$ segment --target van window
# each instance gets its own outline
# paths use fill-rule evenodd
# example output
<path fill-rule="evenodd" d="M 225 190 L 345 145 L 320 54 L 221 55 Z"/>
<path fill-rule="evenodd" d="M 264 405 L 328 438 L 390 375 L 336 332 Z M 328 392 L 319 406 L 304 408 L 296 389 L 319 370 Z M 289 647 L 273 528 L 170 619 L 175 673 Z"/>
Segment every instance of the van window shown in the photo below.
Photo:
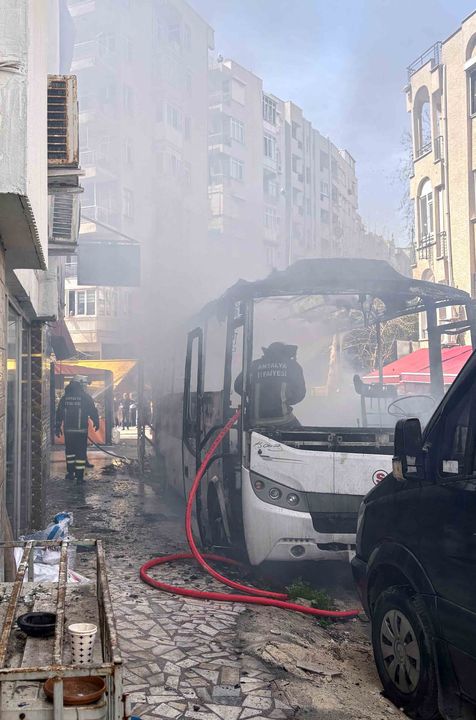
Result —
<path fill-rule="evenodd" d="M 471 437 L 470 428 L 475 419 L 474 406 L 474 392 L 461 393 L 459 398 L 446 414 L 441 427 L 439 423 L 436 429 L 438 436 L 438 443 L 434 442 L 436 447 L 441 442 L 439 455 L 438 470 L 440 476 L 447 478 L 470 474 L 474 471 L 473 463 L 467 463 L 468 455 L 470 449 L 469 445 Z"/>

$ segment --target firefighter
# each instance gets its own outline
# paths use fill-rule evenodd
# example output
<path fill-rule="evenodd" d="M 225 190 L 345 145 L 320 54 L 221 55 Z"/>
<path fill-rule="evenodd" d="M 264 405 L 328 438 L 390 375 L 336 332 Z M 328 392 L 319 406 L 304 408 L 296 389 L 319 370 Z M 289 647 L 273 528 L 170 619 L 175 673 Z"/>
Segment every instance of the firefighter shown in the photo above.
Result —
<path fill-rule="evenodd" d="M 75 479 L 82 481 L 87 460 L 86 456 L 88 436 L 88 422 L 91 417 L 95 431 L 99 430 L 99 416 L 93 400 L 84 388 L 85 379 L 81 376 L 75 376 L 65 389 L 64 394 L 59 402 L 56 414 L 56 436 L 60 438 L 62 431 L 62 425 L 65 441 L 65 449 L 67 472 L 66 479 Z"/>
<path fill-rule="evenodd" d="M 288 428 L 299 427 L 300 423 L 294 415 L 292 406 L 302 401 L 307 393 L 302 369 L 296 360 L 297 346 L 274 341 L 268 348 L 262 348 L 263 353 L 262 357 L 253 361 L 250 368 L 250 384 L 251 414 L 253 423 L 264 425 L 275 425 Z M 234 388 L 238 395 L 242 393 L 243 380 L 241 372 L 235 382 Z"/>

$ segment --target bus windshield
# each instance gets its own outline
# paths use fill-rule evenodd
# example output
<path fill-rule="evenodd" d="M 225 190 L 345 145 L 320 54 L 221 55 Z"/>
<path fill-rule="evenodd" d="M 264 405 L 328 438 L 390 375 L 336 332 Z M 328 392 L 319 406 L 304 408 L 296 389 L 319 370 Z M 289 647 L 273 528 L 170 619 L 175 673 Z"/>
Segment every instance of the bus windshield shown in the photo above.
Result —
<path fill-rule="evenodd" d="M 427 344 L 420 340 L 425 324 L 424 313 L 415 313 L 376 323 L 370 308 L 365 306 L 358 295 L 332 295 L 269 297 L 254 300 L 253 337 L 253 363 L 250 370 L 250 386 L 256 381 L 257 374 L 270 377 L 266 392 L 281 392 L 280 371 L 283 359 L 291 358 L 292 389 L 289 398 L 278 397 L 283 403 L 282 415 L 292 414 L 291 427 L 307 426 L 357 427 L 361 426 L 392 427 L 398 417 L 419 416 L 424 424 L 437 404 L 431 395 Z M 408 367 L 424 365 L 422 372 L 397 376 L 393 371 L 393 364 L 405 361 Z M 456 350 L 462 364 L 470 348 L 464 345 L 464 338 L 452 339 L 449 349 Z M 266 424 L 255 403 L 251 414 Z M 303 393 L 299 388 L 301 369 L 305 387 Z M 269 424 L 274 424 L 274 416 Z"/>

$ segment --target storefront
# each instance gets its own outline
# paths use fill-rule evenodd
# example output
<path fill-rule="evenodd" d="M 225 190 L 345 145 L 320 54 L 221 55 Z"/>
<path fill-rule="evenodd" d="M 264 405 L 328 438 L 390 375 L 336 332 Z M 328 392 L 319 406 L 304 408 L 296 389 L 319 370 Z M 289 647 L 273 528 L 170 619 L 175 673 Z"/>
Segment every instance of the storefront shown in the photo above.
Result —
<path fill-rule="evenodd" d="M 6 491 L 7 509 L 15 538 L 29 527 L 31 515 L 31 327 L 14 303 L 8 302 L 7 341 L 7 382 L 6 405 L 6 455 L 5 459 L 6 475 Z"/>

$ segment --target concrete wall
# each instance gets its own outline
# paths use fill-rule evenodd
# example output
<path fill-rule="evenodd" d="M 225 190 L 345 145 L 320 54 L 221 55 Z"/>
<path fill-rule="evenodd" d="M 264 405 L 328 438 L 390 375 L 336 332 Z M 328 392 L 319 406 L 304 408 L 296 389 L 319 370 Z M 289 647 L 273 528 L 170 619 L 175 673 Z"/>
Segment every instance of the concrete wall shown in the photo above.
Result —
<path fill-rule="evenodd" d="M 26 138 L 27 156 L 27 195 L 30 200 L 34 214 L 44 257 L 47 263 L 48 251 L 47 154 L 47 59 L 48 37 L 48 3 L 35 0 L 28 0 L 28 25 L 27 32 L 28 54 L 27 85 L 27 134 Z"/>
<path fill-rule="evenodd" d="M 27 189 L 26 148 L 27 118 L 26 108 L 27 96 L 28 42 L 28 0 L 0 0 L 0 58 L 9 63 L 9 68 L 0 68 L 0 115 L 2 132 L 0 134 L 0 192 L 8 192 L 26 195 Z"/>

